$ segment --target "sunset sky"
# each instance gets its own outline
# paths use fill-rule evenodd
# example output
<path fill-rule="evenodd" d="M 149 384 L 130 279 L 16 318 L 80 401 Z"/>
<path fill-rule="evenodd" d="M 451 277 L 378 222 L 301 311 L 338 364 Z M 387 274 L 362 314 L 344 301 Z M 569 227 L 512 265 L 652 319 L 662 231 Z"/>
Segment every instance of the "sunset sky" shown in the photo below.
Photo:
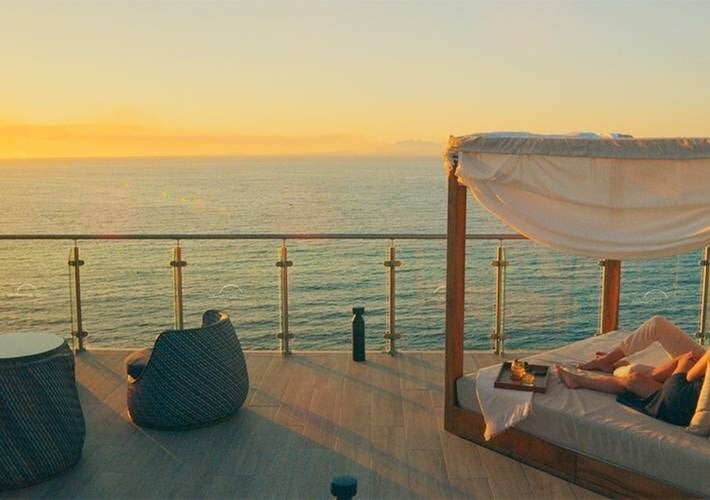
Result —
<path fill-rule="evenodd" d="M 247 1 L 239 2 L 97 1 L 49 2 L 0 0 L 0 157 L 354 153 L 373 154 L 437 154 L 449 136 L 501 129 L 556 133 L 577 131 L 624 132 L 639 136 L 710 136 L 710 2 L 601 1 L 569 2 L 487 2 Z"/>

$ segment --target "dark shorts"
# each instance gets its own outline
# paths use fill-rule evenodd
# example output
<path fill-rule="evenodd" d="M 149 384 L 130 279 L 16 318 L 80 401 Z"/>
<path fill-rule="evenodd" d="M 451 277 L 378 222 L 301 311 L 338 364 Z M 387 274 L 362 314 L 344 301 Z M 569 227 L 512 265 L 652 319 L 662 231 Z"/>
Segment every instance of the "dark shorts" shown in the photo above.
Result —
<path fill-rule="evenodd" d="M 662 389 L 659 391 L 661 396 L 660 403 L 658 410 L 657 418 L 676 425 L 687 426 L 694 415 L 697 403 L 704 378 L 698 379 L 692 382 L 687 382 L 685 373 L 679 373 L 672 376 L 664 382 Z"/>
<path fill-rule="evenodd" d="M 704 378 L 691 382 L 687 382 L 685 373 L 678 373 L 667 379 L 660 390 L 644 398 L 628 392 L 617 395 L 617 401 L 631 407 L 648 415 L 675 425 L 687 426 L 694 414 Z"/>

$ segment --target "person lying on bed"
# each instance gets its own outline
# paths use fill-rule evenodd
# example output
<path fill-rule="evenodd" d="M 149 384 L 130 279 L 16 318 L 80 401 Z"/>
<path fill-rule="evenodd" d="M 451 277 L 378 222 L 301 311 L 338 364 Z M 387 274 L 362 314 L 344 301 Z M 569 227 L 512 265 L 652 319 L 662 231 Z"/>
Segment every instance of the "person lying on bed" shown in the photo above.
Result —
<path fill-rule="evenodd" d="M 597 353 L 595 359 L 577 366 L 581 369 L 605 372 L 596 374 L 588 373 L 583 374 L 570 371 L 558 365 L 553 367 L 565 386 L 571 389 L 584 388 L 615 394 L 618 401 L 656 418 L 676 425 L 687 426 L 693 417 L 710 355 L 688 335 L 664 317 L 654 316 L 645 322 L 609 353 Z M 658 341 L 672 358 L 658 366 L 634 365 L 622 370 L 616 369 L 629 362 L 623 359 L 650 346 L 654 341 Z"/>

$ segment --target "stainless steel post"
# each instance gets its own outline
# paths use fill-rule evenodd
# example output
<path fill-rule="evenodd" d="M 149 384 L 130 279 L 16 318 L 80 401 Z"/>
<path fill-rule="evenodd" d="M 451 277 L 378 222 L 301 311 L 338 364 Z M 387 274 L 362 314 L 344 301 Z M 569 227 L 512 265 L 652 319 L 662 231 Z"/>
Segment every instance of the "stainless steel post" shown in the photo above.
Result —
<path fill-rule="evenodd" d="M 170 265 L 173 269 L 173 296 L 174 318 L 174 323 L 175 329 L 179 330 L 183 329 L 184 322 L 183 321 L 183 287 L 182 268 L 186 266 L 187 262 L 182 259 L 180 243 L 178 239 L 174 248 L 173 249 L 172 258 Z"/>
<path fill-rule="evenodd" d="M 706 329 L 707 323 L 707 318 L 708 300 L 710 281 L 710 246 L 704 248 L 704 256 L 700 263 L 702 268 L 701 297 L 699 328 L 698 336 L 701 344 L 705 344 Z"/>
<path fill-rule="evenodd" d="M 283 240 L 280 250 L 280 259 L 276 262 L 276 266 L 280 268 L 280 303 L 281 331 L 277 336 L 280 340 L 280 350 L 283 355 L 291 354 L 290 343 L 290 339 L 293 338 L 293 334 L 289 333 L 288 291 L 288 268 L 293 265 L 292 261 L 288 261 L 287 248 L 285 244 L 285 240 Z"/>
<path fill-rule="evenodd" d="M 396 260 L 396 252 L 393 239 L 389 247 L 389 260 L 384 261 L 384 266 L 388 267 L 388 298 L 389 304 L 388 330 L 383 336 L 386 340 L 386 352 L 392 355 L 396 354 L 396 340 L 402 337 L 395 331 L 396 308 L 396 298 L 395 269 L 401 265 L 400 261 Z"/>
<path fill-rule="evenodd" d="M 88 335 L 83 329 L 83 324 L 81 298 L 80 273 L 80 267 L 84 265 L 84 261 L 80 259 L 78 246 L 76 240 L 71 251 L 71 257 L 67 264 L 71 267 L 73 267 L 74 295 L 74 313 L 76 321 L 76 326 L 72 325 L 72 335 L 78 340 L 78 351 L 84 351 L 84 338 Z"/>
<path fill-rule="evenodd" d="M 491 336 L 493 340 L 493 350 L 496 355 L 504 355 L 504 344 L 505 336 L 504 329 L 505 307 L 505 269 L 509 263 L 505 259 L 505 253 L 502 240 L 500 240 L 496 253 L 496 259 L 491 262 L 491 265 L 496 268 L 496 288 L 495 309 L 494 330 Z"/>

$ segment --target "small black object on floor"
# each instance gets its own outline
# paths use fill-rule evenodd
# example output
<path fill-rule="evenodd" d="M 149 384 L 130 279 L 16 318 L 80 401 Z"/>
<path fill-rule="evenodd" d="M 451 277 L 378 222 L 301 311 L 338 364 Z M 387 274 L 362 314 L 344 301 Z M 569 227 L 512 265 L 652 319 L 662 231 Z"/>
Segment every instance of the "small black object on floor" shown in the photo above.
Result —
<path fill-rule="evenodd" d="M 337 498 L 337 500 L 351 500 L 357 493 L 357 479 L 353 476 L 347 475 L 335 476 L 331 482 L 331 494 Z"/>

